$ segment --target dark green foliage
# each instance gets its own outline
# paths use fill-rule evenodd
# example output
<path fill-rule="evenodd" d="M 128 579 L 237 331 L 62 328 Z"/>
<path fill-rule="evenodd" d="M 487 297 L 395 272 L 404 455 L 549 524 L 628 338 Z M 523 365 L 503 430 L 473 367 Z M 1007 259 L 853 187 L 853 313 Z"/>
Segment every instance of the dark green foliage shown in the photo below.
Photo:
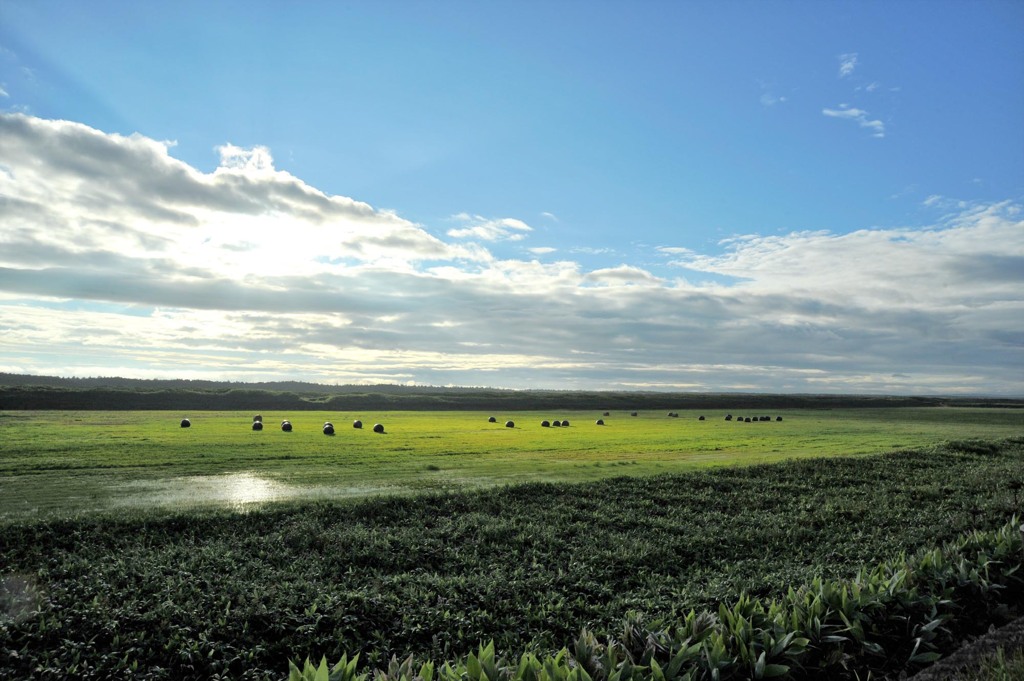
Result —
<path fill-rule="evenodd" d="M 517 663 L 497 656 L 492 642 L 465 657 L 437 668 L 433 661 L 415 667 L 412 655 L 400 664 L 394 656 L 388 666 L 374 671 L 374 681 L 430 681 L 436 676 L 439 681 L 694 681 L 705 679 L 782 679 L 799 680 L 881 678 L 930 664 L 955 645 L 965 633 L 1024 603 L 1024 594 L 1019 517 L 995 531 L 969 533 L 940 548 L 921 551 L 908 558 L 901 556 L 846 580 L 817 579 L 776 599 L 761 600 L 742 595 L 730 606 L 722 604 L 716 611 L 691 612 L 677 620 L 644 626 L 632 616 L 603 641 L 585 629 L 571 645 L 551 654 L 523 653 Z M 290 681 L 324 680 L 363 681 L 370 675 L 358 671 L 358 660 L 345 657 L 331 670 L 323 659 L 318 669 L 307 660 L 302 669 L 290 662 Z"/>
<path fill-rule="evenodd" d="M 281 678 L 284 660 L 361 652 L 361 664 L 382 668 L 392 656 L 453 661 L 487 640 L 503 651 L 558 650 L 585 628 L 643 655 L 645 631 L 685 621 L 691 609 L 736 608 L 740 592 L 756 600 L 786 597 L 788 587 L 854 577 L 860 568 L 952 540 L 970 529 L 998 527 L 1015 509 L 1010 481 L 1019 479 L 1024 457 L 1024 440 L 1017 439 L 983 452 L 943 449 L 852 459 L 823 459 L 650 478 L 618 478 L 584 485 L 528 484 L 455 495 L 374 498 L 346 505 L 323 504 L 237 514 L 135 515 L 0 526 L 0 631 L 0 678 Z M 645 622 L 623 635 L 622 622 Z M 594 666 L 604 659 L 595 647 Z"/>

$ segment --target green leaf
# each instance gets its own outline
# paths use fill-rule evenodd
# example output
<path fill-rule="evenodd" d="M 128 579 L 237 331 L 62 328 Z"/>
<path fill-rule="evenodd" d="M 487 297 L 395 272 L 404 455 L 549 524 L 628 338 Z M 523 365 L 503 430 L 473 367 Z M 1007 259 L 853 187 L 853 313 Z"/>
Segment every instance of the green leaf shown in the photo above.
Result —
<path fill-rule="evenodd" d="M 763 679 L 766 667 L 766 652 L 762 651 L 755 664 L 754 671 L 754 679 Z"/>
<path fill-rule="evenodd" d="M 478 659 L 473 653 L 470 653 L 466 660 L 466 669 L 468 677 L 471 681 L 480 681 L 482 673 L 482 669 Z"/>
<path fill-rule="evenodd" d="M 314 676 L 314 681 L 329 681 L 329 670 L 325 656 L 323 656 Z"/>
<path fill-rule="evenodd" d="M 666 681 L 664 672 L 658 664 L 656 660 L 651 659 L 650 663 L 651 677 L 654 681 Z"/>

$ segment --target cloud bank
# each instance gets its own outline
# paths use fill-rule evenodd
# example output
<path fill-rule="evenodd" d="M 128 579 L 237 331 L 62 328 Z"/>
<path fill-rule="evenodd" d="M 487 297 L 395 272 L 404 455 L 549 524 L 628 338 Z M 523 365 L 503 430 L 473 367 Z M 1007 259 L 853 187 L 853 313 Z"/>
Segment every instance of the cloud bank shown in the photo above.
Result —
<path fill-rule="evenodd" d="M 818 231 L 772 236 L 742 235 L 720 243 L 717 253 L 699 253 L 677 244 L 652 248 L 633 262 L 590 271 L 574 260 L 500 259 L 486 248 L 489 241 L 528 240 L 533 230 L 524 221 L 461 215 L 445 241 L 426 227 L 345 196 L 329 195 L 274 167 L 270 150 L 222 145 L 218 169 L 205 174 L 172 157 L 172 145 L 137 135 L 107 134 L 77 123 L 2 113 L 0 124 L 0 371 L 46 374 L 265 380 L 290 379 L 345 383 L 405 382 L 550 388 L 1021 394 L 1024 359 L 1024 222 L 1015 203 L 965 206 L 927 228 L 868 229 L 841 235 Z M 551 256 L 551 250 L 535 246 L 532 256 Z"/>

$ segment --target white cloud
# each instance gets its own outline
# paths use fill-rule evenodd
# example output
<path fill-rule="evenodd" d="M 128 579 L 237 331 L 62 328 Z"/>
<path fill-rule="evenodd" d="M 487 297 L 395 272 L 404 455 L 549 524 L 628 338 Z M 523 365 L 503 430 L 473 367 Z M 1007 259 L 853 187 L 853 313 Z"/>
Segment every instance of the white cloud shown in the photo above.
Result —
<path fill-rule="evenodd" d="M 669 255 L 688 255 L 694 253 L 691 249 L 683 247 L 675 247 L 661 246 L 656 248 L 657 251 Z"/>
<path fill-rule="evenodd" d="M 517 241 L 525 238 L 532 228 L 524 222 L 515 218 L 487 219 L 479 216 L 462 213 L 452 217 L 455 219 L 466 224 L 467 226 L 448 230 L 447 235 L 457 239 L 474 238 L 489 242 L 504 241 Z"/>
<path fill-rule="evenodd" d="M 9 98 L 9 94 L 6 90 L 3 85 L 0 85 L 0 97 L 7 98 Z"/>
<path fill-rule="evenodd" d="M 770 107 L 779 103 L 783 103 L 787 101 L 786 96 L 777 96 L 769 92 L 764 92 L 760 98 L 760 102 L 763 106 Z"/>
<path fill-rule="evenodd" d="M 219 170 L 241 171 L 245 173 L 270 173 L 274 172 L 273 160 L 269 148 L 262 146 L 257 146 L 250 149 L 241 148 L 231 144 L 215 147 L 221 157 Z"/>
<path fill-rule="evenodd" d="M 850 76 L 854 71 L 858 63 L 858 53 L 847 53 L 838 56 L 840 64 L 839 67 L 839 77 L 842 78 Z"/>
<path fill-rule="evenodd" d="M 614 248 L 602 247 L 595 247 L 581 246 L 572 248 L 570 252 L 577 254 L 596 255 L 606 255 L 615 253 Z"/>
<path fill-rule="evenodd" d="M 550 212 L 541 212 L 541 216 L 556 222 L 559 222 L 559 218 L 554 214 Z"/>
<path fill-rule="evenodd" d="M 4 113 L 0 117 L 0 213 L 0 365 L 29 373 L 222 378 L 237 380 L 301 379 L 327 382 L 498 385 L 507 387 L 654 388 L 686 386 L 708 390 L 1023 393 L 1018 371 L 1024 332 L 1024 227 L 1017 204 L 941 205 L 947 215 L 927 229 L 866 229 L 839 235 L 816 231 L 771 236 L 745 235 L 724 243 L 716 256 L 669 245 L 656 250 L 714 282 L 697 285 L 657 275 L 633 262 L 592 270 L 569 258 L 552 262 L 498 258 L 482 246 L 437 239 L 419 225 L 351 198 L 327 194 L 274 167 L 270 150 L 221 147 L 223 164 L 205 174 L 170 156 L 171 145 L 143 137 L 106 134 L 79 124 Z M 524 222 L 465 215 L 462 228 L 505 239 L 530 233 Z M 583 247 L 574 252 L 607 254 L 609 249 Z"/>
<path fill-rule="evenodd" d="M 736 277 L 743 280 L 732 288 L 737 291 L 756 291 L 761 294 L 786 294 L 818 299 L 837 307 L 883 312 L 904 311 L 964 315 L 975 314 L 964 308 L 970 298 L 989 299 L 992 304 L 1008 302 L 1024 307 L 1024 299 L 1011 291 L 1024 277 L 1024 221 L 1019 220 L 1012 204 L 977 205 L 947 218 L 945 222 L 928 229 L 866 229 L 840 235 L 823 232 L 797 232 L 780 236 L 750 236 L 726 242 L 728 253 L 718 256 L 693 255 L 679 263 L 691 269 Z"/>
<path fill-rule="evenodd" d="M 534 247 L 532 248 L 528 248 L 527 251 L 535 255 L 544 255 L 552 253 L 557 251 L 557 249 L 552 247 Z"/>
<path fill-rule="evenodd" d="M 169 156 L 170 143 L 133 136 L 108 135 L 78 123 L 49 121 L 17 114 L 0 117 L 5 143 L 3 152 L 10 175 L 0 180 L 4 194 L 10 198 L 8 217 L 23 221 L 27 227 L 1 236 L 0 264 L 70 266 L 79 261 L 125 261 L 140 275 L 160 273 L 158 279 L 233 279 L 338 270 L 345 261 L 407 263 L 436 258 L 485 258 L 478 250 L 443 243 L 413 223 L 346 197 L 326 195 L 285 172 L 275 170 L 269 150 L 259 147 L 249 150 L 227 145 L 219 148 L 223 165 L 206 175 Z"/>
<path fill-rule="evenodd" d="M 665 284 L 663 280 L 640 268 L 624 264 L 611 268 L 597 269 L 585 275 L 584 281 L 600 285 L 626 285 L 631 286 L 658 285 Z"/>
<path fill-rule="evenodd" d="M 871 120 L 867 111 L 861 109 L 850 107 L 846 104 L 840 104 L 839 109 L 834 109 L 826 108 L 822 110 L 823 115 L 836 118 L 854 121 L 861 127 L 869 130 L 874 138 L 883 138 L 885 135 L 885 124 L 880 120 Z"/>

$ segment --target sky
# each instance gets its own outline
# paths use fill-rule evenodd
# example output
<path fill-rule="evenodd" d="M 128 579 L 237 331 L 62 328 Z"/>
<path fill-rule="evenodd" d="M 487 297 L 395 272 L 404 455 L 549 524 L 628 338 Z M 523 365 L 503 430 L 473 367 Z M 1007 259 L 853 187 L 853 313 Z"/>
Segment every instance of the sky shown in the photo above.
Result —
<path fill-rule="evenodd" d="M 506 2 L 71 2 L 0 0 L 0 372 L 46 375 L 557 389 L 1024 396 L 1024 3 L 1013 0 L 678 2 Z"/>

